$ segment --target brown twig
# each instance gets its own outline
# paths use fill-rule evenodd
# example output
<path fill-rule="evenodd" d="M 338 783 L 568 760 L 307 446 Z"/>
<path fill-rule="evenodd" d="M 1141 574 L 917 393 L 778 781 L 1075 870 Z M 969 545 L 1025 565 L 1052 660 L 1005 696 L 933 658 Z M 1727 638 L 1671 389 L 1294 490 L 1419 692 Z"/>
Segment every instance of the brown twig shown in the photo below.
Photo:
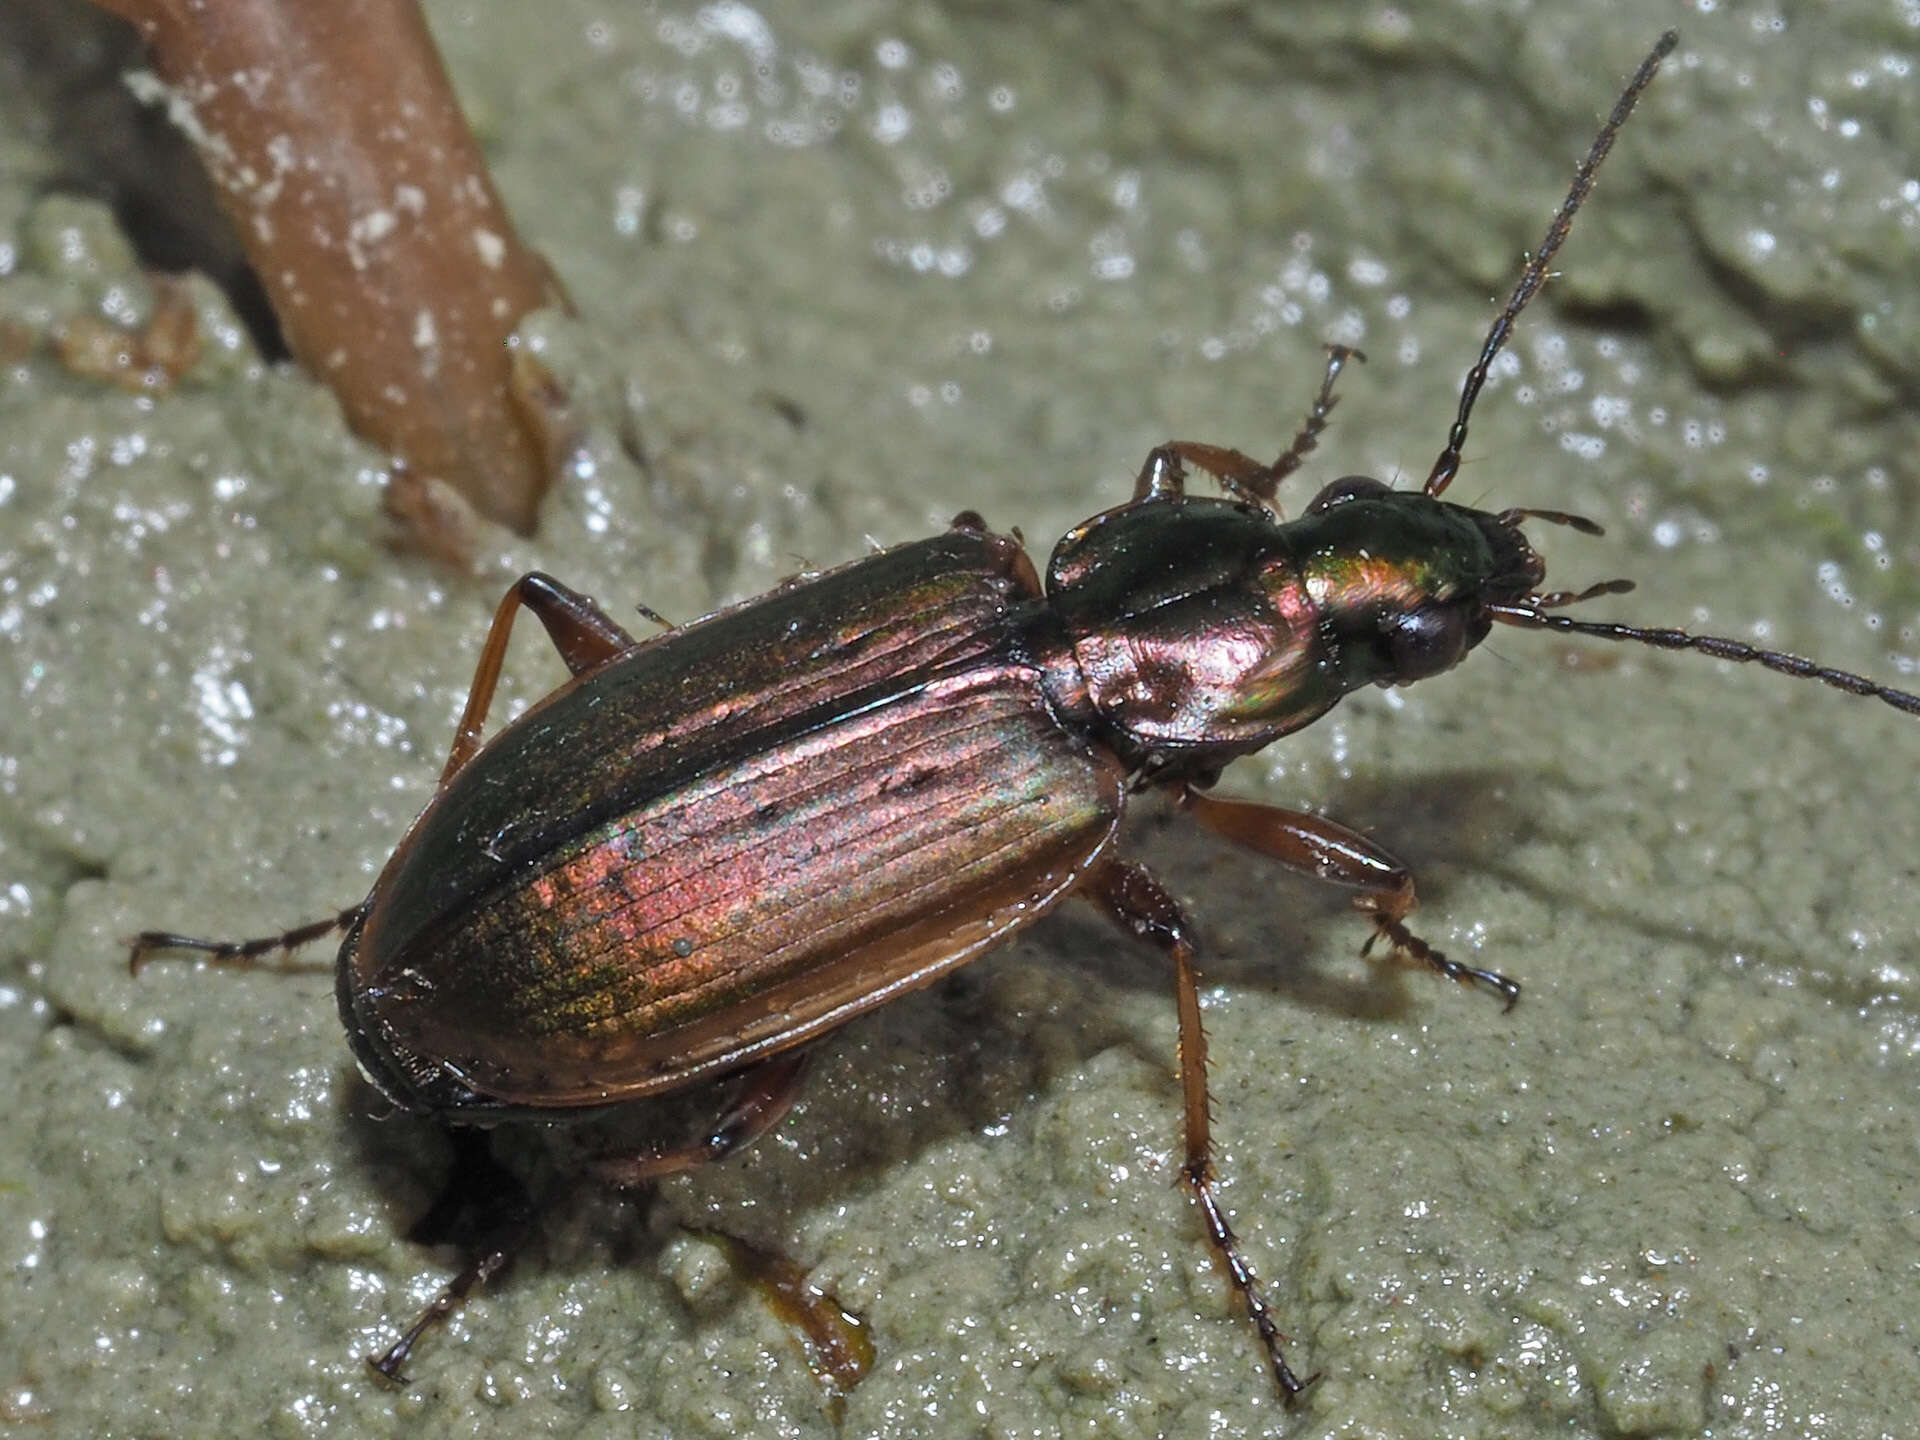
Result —
<path fill-rule="evenodd" d="M 175 116 L 206 163 L 297 360 L 335 392 L 352 427 L 403 462 L 389 503 L 429 549 L 457 552 L 461 543 L 442 531 L 446 506 L 427 492 L 449 487 L 486 518 L 529 534 L 553 469 L 539 416 L 523 413 L 508 340 L 523 315 L 559 297 L 544 263 L 518 237 L 500 202 L 415 0 L 95 0 L 136 25 L 149 46 Z"/>

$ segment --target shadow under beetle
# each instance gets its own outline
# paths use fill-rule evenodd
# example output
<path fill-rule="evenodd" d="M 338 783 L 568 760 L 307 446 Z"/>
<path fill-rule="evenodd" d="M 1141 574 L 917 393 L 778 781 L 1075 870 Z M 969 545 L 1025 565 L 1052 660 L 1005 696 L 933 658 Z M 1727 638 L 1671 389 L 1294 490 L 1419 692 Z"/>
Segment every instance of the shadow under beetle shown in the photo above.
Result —
<path fill-rule="evenodd" d="M 725 1158 L 778 1123 L 803 1084 L 808 1041 L 971 960 L 1077 893 L 1171 960 L 1177 1004 L 1186 1184 L 1289 1401 L 1307 1386 L 1286 1363 L 1279 1328 L 1217 1196 L 1193 936 L 1178 903 L 1146 868 L 1111 853 L 1128 794 L 1163 787 L 1203 826 L 1294 869 L 1345 887 L 1393 952 L 1515 1003 L 1515 981 L 1452 961 L 1406 929 L 1416 892 L 1406 868 L 1367 838 L 1321 817 L 1207 794 L 1224 765 L 1308 724 L 1360 686 L 1405 684 L 1449 670 L 1500 622 L 1753 662 L 1920 713 L 1920 698 L 1798 657 L 1685 631 L 1576 620 L 1556 611 L 1628 584 L 1542 592 L 1546 567 L 1520 528 L 1530 518 L 1599 533 L 1593 523 L 1554 510 L 1481 511 L 1442 499 L 1459 466 L 1472 407 L 1519 314 L 1539 288 L 1618 131 L 1677 37 L 1665 34 L 1622 93 L 1468 372 L 1447 441 L 1421 490 L 1400 492 L 1362 476 L 1334 481 L 1288 522 L 1271 501 L 1317 443 L 1351 350 L 1334 346 L 1306 424 L 1271 465 L 1208 443 L 1170 442 L 1147 456 L 1130 502 L 1089 519 L 1057 543 L 1042 582 L 1020 543 L 967 512 L 945 534 L 886 550 L 641 642 L 586 597 L 540 573 L 525 575 L 500 601 L 439 786 L 363 902 L 332 919 L 245 943 L 145 932 L 130 941 L 135 968 L 150 951 L 184 947 L 236 964 L 343 929 L 336 999 L 358 1067 L 393 1105 L 463 1128 L 584 1113 L 732 1076 L 730 1100 L 697 1139 L 596 1162 L 601 1178 L 628 1187 Z M 574 677 L 482 746 L 481 735 L 517 610 L 539 619 Z M 502 1227 L 402 1338 L 370 1364 L 394 1379 L 423 1332 L 502 1265 L 527 1227 L 522 1213 Z M 1187 465 L 1215 475 L 1226 498 L 1188 495 Z"/>

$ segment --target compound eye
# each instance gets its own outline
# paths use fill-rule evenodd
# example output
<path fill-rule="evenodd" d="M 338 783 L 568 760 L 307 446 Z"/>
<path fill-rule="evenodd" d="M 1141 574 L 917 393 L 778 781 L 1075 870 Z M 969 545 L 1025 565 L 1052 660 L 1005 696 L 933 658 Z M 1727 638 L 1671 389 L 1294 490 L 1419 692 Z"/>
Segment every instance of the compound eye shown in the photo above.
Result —
<path fill-rule="evenodd" d="M 1403 684 L 1440 674 L 1458 663 L 1469 649 L 1466 622 L 1461 612 L 1452 608 L 1428 607 L 1383 617 L 1380 637 L 1393 674 L 1388 684 Z"/>
<path fill-rule="evenodd" d="M 1317 514 L 1337 505 L 1357 499 L 1371 499 L 1390 493 L 1390 487 L 1374 478 L 1363 476 L 1348 476 L 1337 480 L 1324 487 L 1307 507 L 1306 514 Z"/>

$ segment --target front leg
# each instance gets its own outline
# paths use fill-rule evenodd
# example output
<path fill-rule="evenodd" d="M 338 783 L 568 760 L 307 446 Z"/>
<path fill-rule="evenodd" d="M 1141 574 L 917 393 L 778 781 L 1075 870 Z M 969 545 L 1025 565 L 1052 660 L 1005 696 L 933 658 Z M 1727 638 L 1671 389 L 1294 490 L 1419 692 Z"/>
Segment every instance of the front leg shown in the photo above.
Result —
<path fill-rule="evenodd" d="M 1218 1198 L 1210 1134 L 1211 1106 L 1206 1077 L 1206 1043 L 1200 1009 L 1191 930 L 1176 901 L 1147 869 L 1133 862 L 1108 860 L 1090 876 L 1090 897 L 1128 932 L 1162 949 L 1173 961 L 1178 1024 L 1178 1057 L 1183 1093 L 1185 1154 L 1180 1177 L 1200 1208 L 1209 1241 L 1221 1259 L 1260 1336 L 1276 1383 L 1289 1403 L 1319 1376 L 1301 1381 L 1289 1367 L 1282 1349 L 1285 1342 L 1258 1280 Z"/>
<path fill-rule="evenodd" d="M 1363 835 L 1324 817 L 1263 804 L 1219 798 L 1186 786 L 1177 792 L 1177 802 L 1212 832 L 1275 860 L 1295 872 L 1354 891 L 1353 906 L 1371 918 L 1375 929 L 1362 954 L 1384 939 L 1395 953 L 1459 983 L 1482 986 L 1500 997 L 1509 1011 L 1519 999 L 1521 985 L 1500 973 L 1460 964 L 1412 933 L 1402 922 L 1418 903 L 1412 876 L 1397 859 Z"/>
<path fill-rule="evenodd" d="M 1287 449 L 1269 465 L 1235 449 L 1200 442 L 1170 441 L 1151 452 L 1136 481 L 1134 500 L 1162 499 L 1184 493 L 1183 460 L 1214 476 L 1226 494 L 1244 503 L 1257 503 L 1278 512 L 1273 500 L 1281 482 L 1296 471 L 1316 446 L 1336 402 L 1334 386 L 1347 361 L 1366 359 L 1359 350 L 1344 345 L 1327 345 L 1328 361 L 1322 384 L 1307 417 Z"/>

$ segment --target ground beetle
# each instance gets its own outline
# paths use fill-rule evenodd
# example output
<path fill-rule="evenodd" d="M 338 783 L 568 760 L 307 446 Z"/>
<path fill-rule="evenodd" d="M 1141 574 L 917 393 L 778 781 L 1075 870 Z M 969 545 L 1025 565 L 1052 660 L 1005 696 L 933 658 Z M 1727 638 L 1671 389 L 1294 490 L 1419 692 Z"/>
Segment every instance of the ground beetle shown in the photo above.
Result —
<path fill-rule="evenodd" d="M 704 1136 L 596 1164 L 608 1181 L 627 1187 L 722 1159 L 776 1125 L 801 1087 L 810 1041 L 904 992 L 933 982 L 1079 893 L 1168 956 L 1174 969 L 1185 1129 L 1182 1175 L 1289 1400 L 1305 1387 L 1284 1359 L 1278 1326 L 1217 1198 L 1192 931 L 1177 902 L 1148 870 L 1111 852 L 1128 794 L 1159 787 L 1211 831 L 1347 890 L 1393 952 L 1515 1002 L 1516 982 L 1448 959 L 1405 928 L 1416 894 L 1407 870 L 1367 838 L 1320 817 L 1207 794 L 1224 765 L 1308 724 L 1362 685 L 1402 685 L 1451 669 L 1500 622 L 1752 662 L 1920 713 L 1920 696 L 1731 639 L 1573 619 L 1556 611 L 1628 584 L 1542 592 L 1545 568 L 1520 527 L 1529 519 L 1599 530 L 1557 510 L 1480 511 L 1441 499 L 1458 470 L 1472 407 L 1519 314 L 1539 288 L 1617 132 L 1677 37 L 1665 35 L 1622 93 L 1469 371 L 1446 443 L 1420 491 L 1353 476 L 1328 485 L 1289 523 L 1271 502 L 1278 486 L 1317 444 L 1351 350 L 1334 346 L 1306 424 L 1273 464 L 1213 445 L 1173 441 L 1148 455 L 1130 502 L 1089 519 L 1057 543 L 1043 583 L 1019 541 L 964 513 L 944 535 L 892 548 L 640 642 L 583 595 L 535 572 L 500 601 L 438 789 L 360 905 L 270 939 L 224 943 L 149 931 L 130 941 L 135 968 L 151 951 L 182 947 L 238 964 L 339 930 L 338 1007 L 360 1070 L 393 1105 L 461 1127 L 463 1163 L 478 1164 L 474 1126 L 577 1115 L 731 1076 L 732 1094 Z M 480 738 L 516 612 L 524 605 L 541 621 L 574 678 L 483 745 Z M 394 1379 L 422 1332 L 503 1263 L 525 1224 L 510 1224 L 487 1242 L 423 1317 L 372 1365 Z M 1216 476 L 1225 499 L 1186 494 L 1187 465 Z"/>

